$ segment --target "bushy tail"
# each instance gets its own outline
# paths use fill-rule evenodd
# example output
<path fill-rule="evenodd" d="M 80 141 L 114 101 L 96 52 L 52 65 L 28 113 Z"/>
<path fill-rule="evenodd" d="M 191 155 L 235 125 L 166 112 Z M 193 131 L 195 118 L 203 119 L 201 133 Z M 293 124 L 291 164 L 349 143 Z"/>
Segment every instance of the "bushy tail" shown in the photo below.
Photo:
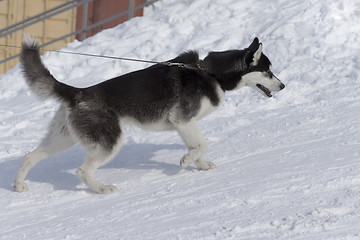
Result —
<path fill-rule="evenodd" d="M 79 89 L 75 88 L 59 82 L 52 76 L 47 68 L 43 64 L 40 57 L 39 50 L 39 46 L 36 40 L 32 38 L 27 34 L 24 34 L 22 44 L 22 48 L 20 60 L 22 64 L 23 73 L 27 83 L 30 88 L 36 95 L 42 99 L 55 98 L 62 100 L 69 103 L 73 101 L 74 96 Z"/>

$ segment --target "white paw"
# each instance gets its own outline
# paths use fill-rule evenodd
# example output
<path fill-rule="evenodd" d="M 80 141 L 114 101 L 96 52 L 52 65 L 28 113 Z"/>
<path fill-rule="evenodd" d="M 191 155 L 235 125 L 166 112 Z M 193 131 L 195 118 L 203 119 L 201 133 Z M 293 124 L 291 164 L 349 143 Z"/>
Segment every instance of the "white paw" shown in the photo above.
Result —
<path fill-rule="evenodd" d="M 217 168 L 215 167 L 217 166 L 213 163 L 208 161 L 200 161 L 202 162 L 197 161 L 196 163 L 198 170 L 202 170 L 206 171 L 209 170 Z"/>
<path fill-rule="evenodd" d="M 21 192 L 28 191 L 28 187 L 27 184 L 26 184 L 23 182 L 18 182 L 15 180 L 13 185 L 15 189 L 17 192 Z"/>
<path fill-rule="evenodd" d="M 113 193 L 119 190 L 114 186 L 112 185 L 105 185 L 103 188 L 102 186 L 98 192 L 102 194 L 106 194 Z"/>
<path fill-rule="evenodd" d="M 187 167 L 192 163 L 189 159 L 189 157 L 187 153 L 181 160 L 180 163 L 181 168 L 183 168 L 183 169 Z"/>

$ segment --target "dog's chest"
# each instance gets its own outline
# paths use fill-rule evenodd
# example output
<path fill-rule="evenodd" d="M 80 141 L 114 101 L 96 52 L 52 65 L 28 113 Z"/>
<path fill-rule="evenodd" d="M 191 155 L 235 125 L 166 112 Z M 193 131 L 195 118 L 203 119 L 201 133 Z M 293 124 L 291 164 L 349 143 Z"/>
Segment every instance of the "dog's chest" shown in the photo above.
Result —
<path fill-rule="evenodd" d="M 200 102 L 200 108 L 198 113 L 196 117 L 196 119 L 200 119 L 208 115 L 213 112 L 220 107 L 221 104 L 223 103 L 225 94 L 224 92 L 219 85 L 218 85 L 216 89 L 216 93 L 219 99 L 219 103 L 217 105 L 213 105 L 208 97 L 203 96 Z"/>

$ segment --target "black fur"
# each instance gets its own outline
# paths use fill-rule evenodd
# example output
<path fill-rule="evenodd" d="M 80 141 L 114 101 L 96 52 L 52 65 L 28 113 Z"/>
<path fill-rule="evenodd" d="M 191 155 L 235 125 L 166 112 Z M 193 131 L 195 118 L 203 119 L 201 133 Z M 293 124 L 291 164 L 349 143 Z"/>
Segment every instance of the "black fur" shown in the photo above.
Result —
<path fill-rule="evenodd" d="M 43 64 L 40 57 L 39 51 L 39 47 L 35 42 L 30 45 L 26 45 L 24 42 L 20 58 L 21 63 L 22 61 L 22 67 L 26 82 L 29 86 L 39 97 L 44 99 L 54 97 L 66 101 L 68 101 L 74 97 L 79 92 L 78 89 L 59 82 L 52 76 L 47 68 Z"/>
<path fill-rule="evenodd" d="M 201 97 L 205 96 L 209 98 L 211 103 L 215 106 L 219 104 L 219 100 L 216 91 L 216 79 L 200 69 L 196 70 L 175 66 L 170 66 L 162 64 L 158 64 L 148 68 L 123 75 L 106 81 L 82 90 L 81 95 L 77 101 L 75 108 L 81 108 L 83 104 L 88 104 L 99 109 L 112 109 L 119 117 L 134 117 L 141 123 L 149 123 L 157 121 L 165 116 L 176 104 L 180 105 L 178 109 L 182 120 L 188 120 L 195 116 L 199 110 Z M 198 56 L 196 52 L 188 52 L 168 62 L 177 62 L 196 66 L 198 60 Z"/>

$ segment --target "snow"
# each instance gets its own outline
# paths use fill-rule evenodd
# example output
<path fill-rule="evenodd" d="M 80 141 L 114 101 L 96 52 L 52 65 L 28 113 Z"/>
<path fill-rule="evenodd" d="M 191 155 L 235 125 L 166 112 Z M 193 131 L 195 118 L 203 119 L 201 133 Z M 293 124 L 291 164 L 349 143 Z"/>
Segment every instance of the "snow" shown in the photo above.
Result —
<path fill-rule="evenodd" d="M 247 47 L 256 35 L 263 42 L 265 54 L 272 60 L 274 72 L 287 86 L 269 100 L 250 88 L 227 93 L 223 107 L 198 123 L 209 144 L 209 149 L 204 157 L 218 165 L 214 171 L 197 171 L 193 166 L 181 171 L 179 161 L 186 150 L 177 134 L 173 132 L 158 133 L 146 132 L 133 128 L 126 128 L 126 143 L 113 161 L 98 170 L 95 176 L 102 182 L 115 185 L 120 191 L 110 195 L 100 195 L 88 190 L 75 174 L 76 168 L 81 165 L 85 152 L 80 145 L 41 162 L 30 171 L 26 181 L 30 188 L 29 192 L 17 193 L 13 191 L 12 182 L 24 155 L 35 148 L 46 131 L 46 127 L 59 105 L 53 101 L 40 102 L 29 90 L 23 79 L 19 65 L 0 77 L 0 239 L 219 239 L 326 239 L 351 240 L 360 239 L 360 140 L 359 136 L 360 94 L 360 2 L 356 0 L 324 0 L 320 1 L 302 0 L 287 1 L 245 0 L 163 0 L 147 8 L 144 17 L 133 19 L 112 29 L 106 30 L 82 42 L 72 42 L 63 50 L 70 51 L 163 61 L 174 57 L 183 51 L 197 49 L 203 59 L 207 52 Z M 42 60 L 58 80 L 76 86 L 85 87 L 115 76 L 149 66 L 149 64 L 46 52 Z"/>

